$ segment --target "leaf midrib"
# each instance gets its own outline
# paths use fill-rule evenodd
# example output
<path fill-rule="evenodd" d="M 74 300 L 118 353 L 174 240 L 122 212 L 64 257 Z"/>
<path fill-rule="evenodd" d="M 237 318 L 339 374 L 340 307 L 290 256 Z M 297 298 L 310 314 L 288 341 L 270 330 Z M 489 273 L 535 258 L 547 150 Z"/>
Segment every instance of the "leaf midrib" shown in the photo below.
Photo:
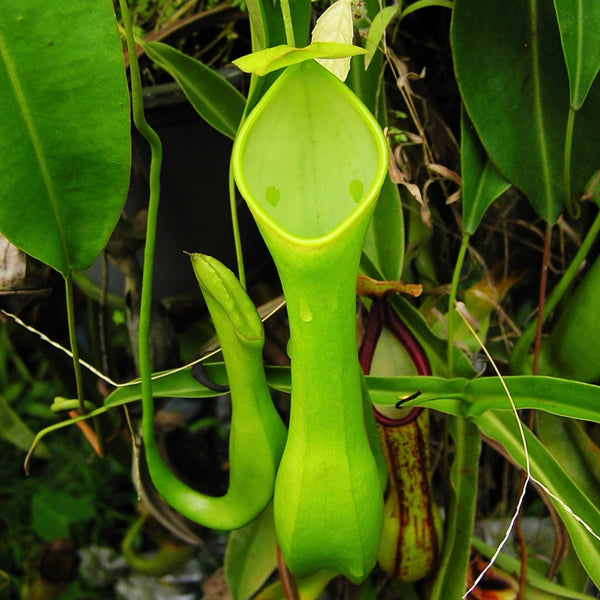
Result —
<path fill-rule="evenodd" d="M 543 175 L 544 191 L 546 215 L 546 221 L 551 222 L 552 192 L 551 181 L 547 148 L 546 132 L 544 126 L 544 116 L 543 111 L 540 78 L 539 43 L 539 34 L 537 16 L 537 0 L 530 0 L 531 41 L 532 71 L 534 98 L 534 116 L 538 131 L 538 137 L 542 171 Z"/>

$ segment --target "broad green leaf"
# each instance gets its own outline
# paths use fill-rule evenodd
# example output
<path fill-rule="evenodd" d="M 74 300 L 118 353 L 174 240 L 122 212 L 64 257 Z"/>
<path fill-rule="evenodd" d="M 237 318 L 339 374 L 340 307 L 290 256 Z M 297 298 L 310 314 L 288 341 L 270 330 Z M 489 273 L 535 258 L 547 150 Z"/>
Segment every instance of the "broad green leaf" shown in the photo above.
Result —
<path fill-rule="evenodd" d="M 4 397 L 0 394 L 0 440 L 10 443 L 22 450 L 27 451 L 33 442 L 34 434 L 13 409 Z M 36 456 L 43 458 L 48 458 L 50 454 L 47 447 L 43 445 L 39 445 L 37 449 Z"/>
<path fill-rule="evenodd" d="M 17 3 L 3 3 L 0 12 L 0 156 L 3 166 L 0 178 L 0 231 L 15 245 L 58 270 L 66 277 L 71 270 L 82 270 L 89 267 L 104 246 L 118 218 L 125 200 L 129 181 L 130 145 L 130 126 L 128 96 L 121 46 L 110 0 L 87 3 L 76 2 L 40 3 L 34 0 L 24 0 Z"/>
<path fill-rule="evenodd" d="M 32 526 L 35 533 L 45 541 L 49 542 L 55 539 L 68 537 L 70 525 L 76 522 L 88 519 L 94 516 L 94 509 L 87 499 L 79 498 L 60 492 L 53 492 L 43 487 L 39 492 L 34 495 L 31 500 Z"/>
<path fill-rule="evenodd" d="M 232 62 L 243 71 L 253 73 L 261 76 L 289 66 L 317 58 L 339 58 L 364 54 L 365 50 L 357 46 L 334 42 L 316 42 L 302 48 L 297 48 L 283 44 L 241 57 Z"/>
<path fill-rule="evenodd" d="M 152 60 L 173 76 L 198 114 L 210 125 L 233 140 L 242 117 L 245 105 L 245 100 L 241 93 L 224 78 L 201 62 L 163 43 L 153 42 L 142 44 L 143 49 Z"/>
<path fill-rule="evenodd" d="M 479 456 L 481 448 L 481 437 L 474 424 L 459 418 L 451 418 L 450 423 L 450 432 L 454 441 L 454 455 L 451 472 L 452 495 L 444 531 L 444 540 L 440 565 L 436 573 L 430 598 L 434 600 L 444 600 L 448 598 L 460 598 L 467 589 L 467 573 L 470 556 L 471 542 L 476 506 Z"/>
<path fill-rule="evenodd" d="M 516 376 L 503 378 L 518 408 L 537 408 L 561 416 L 582 419 L 596 422 L 600 422 L 600 386 L 549 377 L 535 376 Z M 477 415 L 489 410 L 512 410 L 509 403 L 499 378 L 493 377 L 487 377 L 470 381 L 465 389 L 470 404 L 467 415 Z"/>
<path fill-rule="evenodd" d="M 461 121 L 461 166 L 462 188 L 462 209 L 463 231 L 470 235 L 474 234 L 485 212 L 496 198 L 500 196 L 510 185 L 498 171 L 488 157 L 478 138 L 473 126 L 463 109 Z"/>
<path fill-rule="evenodd" d="M 600 68 L 600 3 L 596 0 L 554 0 L 554 3 L 569 80 L 571 105 L 576 111 L 581 107 L 592 84 Z"/>
<path fill-rule="evenodd" d="M 457 0 L 453 13 L 451 36 L 457 81 L 468 113 L 490 158 L 504 176 L 525 193 L 541 218 L 552 224 L 556 221 L 564 203 L 563 164 L 564 138 L 569 107 L 568 79 L 560 45 L 560 40 L 551 0 L 530 0 L 508 3 L 502 0 Z"/>
<path fill-rule="evenodd" d="M 247 526 L 231 532 L 228 538 L 224 562 L 224 572 L 229 590 L 234 600 L 246 600 L 254 596 L 277 566 L 277 544 L 273 516 L 273 504 L 271 501 L 263 512 Z"/>
<path fill-rule="evenodd" d="M 584 191 L 600 167 L 600 145 L 598 141 L 600 137 L 600 77 L 596 77 L 587 95 L 586 100 L 575 115 L 573 139 L 573 155 L 571 163 L 572 194 L 576 197 Z M 595 200 L 598 204 L 598 195 Z"/>
<path fill-rule="evenodd" d="M 600 513 L 593 499 L 588 498 L 570 478 L 568 470 L 564 470 L 543 445 L 529 430 L 525 428 L 525 433 L 531 472 L 534 478 L 545 486 L 554 495 L 563 502 L 550 498 L 553 504 L 566 527 L 573 545 L 581 562 L 596 585 L 600 585 L 600 541 L 589 532 L 579 519 L 583 520 L 596 535 L 600 535 Z M 523 445 L 514 414 L 489 411 L 474 418 L 475 424 L 485 436 L 501 444 L 514 462 L 524 468 L 526 464 Z"/>

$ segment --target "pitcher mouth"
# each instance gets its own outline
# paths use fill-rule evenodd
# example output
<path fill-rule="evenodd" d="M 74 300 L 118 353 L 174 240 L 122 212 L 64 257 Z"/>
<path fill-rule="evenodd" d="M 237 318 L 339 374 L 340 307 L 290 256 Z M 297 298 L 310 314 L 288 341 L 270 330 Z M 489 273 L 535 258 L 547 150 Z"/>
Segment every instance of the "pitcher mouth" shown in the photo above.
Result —
<path fill-rule="evenodd" d="M 287 68 L 253 110 L 240 129 L 233 148 L 232 163 L 236 183 L 259 225 L 294 245 L 317 248 L 332 243 L 357 223 L 370 216 L 387 172 L 387 142 L 377 122 L 352 91 L 319 64 L 312 60 Z"/>
<path fill-rule="evenodd" d="M 407 414 L 398 418 L 394 418 L 384 414 L 374 407 L 373 408 L 373 412 L 377 422 L 386 427 L 398 427 L 406 425 L 416 420 L 424 409 L 423 407 L 415 407 L 409 410 Z"/>

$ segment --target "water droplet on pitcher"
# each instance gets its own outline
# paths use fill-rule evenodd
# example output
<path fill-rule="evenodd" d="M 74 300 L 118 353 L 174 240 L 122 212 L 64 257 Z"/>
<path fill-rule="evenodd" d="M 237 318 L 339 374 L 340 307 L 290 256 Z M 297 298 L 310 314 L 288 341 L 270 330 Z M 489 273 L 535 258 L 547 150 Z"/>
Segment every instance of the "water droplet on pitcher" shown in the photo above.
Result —
<path fill-rule="evenodd" d="M 364 566 L 359 562 L 353 562 L 348 565 L 350 575 L 356 579 L 360 579 L 364 578 L 365 574 Z"/>
<path fill-rule="evenodd" d="M 269 204 L 274 207 L 277 206 L 280 200 L 280 192 L 278 188 L 274 186 L 269 186 L 266 190 L 266 198 Z"/>
<path fill-rule="evenodd" d="M 364 187 L 362 181 L 355 179 L 350 182 L 348 190 L 354 202 L 357 203 L 361 200 L 364 194 Z"/>
<path fill-rule="evenodd" d="M 303 322 L 307 323 L 311 321 L 313 317 L 311 309 L 305 301 L 301 300 L 299 308 L 299 314 L 300 318 Z"/>

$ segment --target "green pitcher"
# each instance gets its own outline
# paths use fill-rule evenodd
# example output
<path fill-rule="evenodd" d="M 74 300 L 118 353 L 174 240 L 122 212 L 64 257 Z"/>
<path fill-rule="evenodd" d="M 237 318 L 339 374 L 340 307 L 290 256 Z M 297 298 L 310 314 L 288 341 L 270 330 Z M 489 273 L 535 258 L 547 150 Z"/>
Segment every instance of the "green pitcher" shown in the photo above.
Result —
<path fill-rule="evenodd" d="M 289 434 L 277 476 L 274 503 L 277 537 L 285 560 L 293 575 L 301 576 L 322 568 L 340 573 L 356 583 L 364 579 L 375 564 L 382 523 L 383 502 L 377 467 L 369 445 L 362 405 L 356 334 L 356 276 L 365 233 L 387 171 L 387 143 L 378 123 L 355 95 L 338 79 L 313 60 L 287 67 L 253 110 L 240 129 L 233 150 L 233 171 L 238 188 L 247 202 L 277 266 L 286 299 L 290 328 L 289 352 L 291 359 L 292 395 Z"/>

